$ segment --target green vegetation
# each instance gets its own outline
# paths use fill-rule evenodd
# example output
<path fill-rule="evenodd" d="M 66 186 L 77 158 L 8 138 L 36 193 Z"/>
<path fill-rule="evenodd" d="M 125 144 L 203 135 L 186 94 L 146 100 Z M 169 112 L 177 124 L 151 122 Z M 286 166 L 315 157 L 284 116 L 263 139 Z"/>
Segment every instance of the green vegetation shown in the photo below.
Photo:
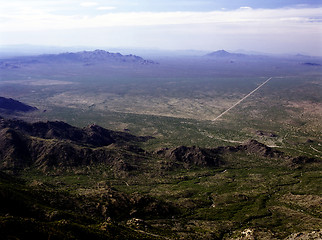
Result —
<path fill-rule="evenodd" d="M 171 238 L 189 237 L 193 238 L 204 239 L 210 236 L 214 238 L 230 238 L 246 229 L 251 229 L 259 236 L 267 234 L 272 238 L 282 239 L 295 232 L 310 231 L 318 230 L 322 225 L 321 214 L 321 194 L 322 172 L 321 163 L 313 163 L 294 168 L 281 159 L 271 159 L 240 153 L 239 155 L 229 154 L 225 156 L 226 165 L 219 168 L 201 168 L 197 167 L 187 170 L 176 169 L 165 172 L 158 169 L 156 164 L 154 170 L 117 177 L 103 165 L 99 165 L 90 169 L 75 169 L 70 172 L 61 173 L 57 175 L 55 171 L 43 173 L 35 170 L 27 170 L 22 173 L 21 177 L 27 181 L 27 185 L 37 185 L 39 189 L 45 189 L 50 192 L 53 187 L 59 193 L 65 193 L 74 198 L 78 196 L 91 197 L 93 202 L 98 202 L 100 198 L 112 188 L 117 192 L 126 194 L 133 197 L 137 195 L 148 196 L 170 205 L 176 210 L 164 218 L 160 219 L 154 215 L 144 214 L 139 216 L 148 227 L 143 227 L 144 231 Z M 126 222 L 134 216 L 125 214 L 120 220 L 117 216 L 111 216 L 113 220 L 118 219 L 120 225 L 127 228 Z M 67 217 L 63 215 L 56 221 L 61 221 Z M 85 220 L 81 220 L 82 225 L 89 226 Z M 98 224 L 102 224 L 102 220 L 97 220 Z M 74 219 L 69 215 L 67 219 Z M 135 229 L 142 229 L 139 225 Z"/>
<path fill-rule="evenodd" d="M 70 239 L 248 239 L 282 239 L 299 232 L 308 233 L 322 229 L 322 175 L 321 154 L 322 84 L 320 71 L 297 63 L 280 61 L 262 64 L 250 63 L 246 66 L 241 63 L 232 64 L 201 61 L 195 65 L 188 62 L 140 68 L 103 68 L 96 66 L 85 67 L 75 66 L 45 65 L 41 68 L 31 67 L 14 71 L 4 70 L 0 80 L 7 81 L 0 90 L 0 94 L 6 97 L 17 96 L 18 100 L 39 108 L 38 112 L 18 114 L 14 117 L 31 121 L 60 120 L 79 127 L 83 127 L 93 123 L 112 130 L 125 131 L 135 135 L 154 136 L 151 140 L 137 144 L 149 153 L 144 157 L 112 146 L 109 150 L 120 153 L 121 159 L 139 167 L 131 171 L 117 171 L 110 165 L 101 163 L 78 167 L 41 169 L 34 167 L 23 169 L 15 177 L 0 173 L 0 196 L 5 202 L 0 209 L 0 235 L 9 238 L 27 239 L 32 234 L 33 238 Z M 236 146 L 252 138 L 283 152 L 290 157 L 271 157 L 245 151 L 223 153 L 223 163 L 217 167 L 190 165 L 184 169 L 184 164 L 154 153 L 161 148 L 170 148 L 184 145 L 212 148 L 223 146 Z M 217 121 L 212 120 L 272 75 L 271 81 Z M 312 162 L 292 162 L 296 156 L 318 159 Z M 17 79 L 29 84 L 16 83 Z M 48 83 L 48 79 L 62 82 L 52 82 Z"/>

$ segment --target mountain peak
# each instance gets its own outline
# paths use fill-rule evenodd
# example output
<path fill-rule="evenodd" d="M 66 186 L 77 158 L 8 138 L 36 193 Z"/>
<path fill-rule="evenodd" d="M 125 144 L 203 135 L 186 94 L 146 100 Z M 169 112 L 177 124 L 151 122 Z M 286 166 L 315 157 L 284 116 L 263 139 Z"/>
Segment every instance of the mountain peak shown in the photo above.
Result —
<path fill-rule="evenodd" d="M 211 57 L 241 57 L 246 56 L 246 55 L 238 53 L 231 53 L 224 50 L 217 50 L 219 51 L 212 52 L 206 55 L 206 56 Z"/>
<path fill-rule="evenodd" d="M 154 62 L 149 60 L 146 60 L 141 57 L 134 55 L 131 54 L 127 55 L 123 55 L 120 53 L 113 53 L 103 50 L 97 49 L 93 51 L 84 51 L 72 53 L 66 52 L 68 53 L 63 53 L 56 55 L 52 54 L 48 55 L 44 55 L 42 56 L 46 56 L 52 60 L 60 59 L 79 62 L 92 63 L 116 62 L 131 63 L 150 64 L 154 64 Z"/>
<path fill-rule="evenodd" d="M 143 59 L 142 57 L 130 54 L 128 55 L 123 55 L 120 53 L 113 53 L 103 50 L 97 49 L 93 51 L 68 52 L 57 54 L 46 54 L 35 56 L 29 56 L 17 57 L 9 59 L 4 59 L 0 60 L 0 69 L 7 69 L 18 68 L 27 64 L 51 63 L 74 63 L 83 64 L 86 66 L 97 64 L 142 64 L 144 65 L 157 64 L 156 62 L 149 60 Z"/>

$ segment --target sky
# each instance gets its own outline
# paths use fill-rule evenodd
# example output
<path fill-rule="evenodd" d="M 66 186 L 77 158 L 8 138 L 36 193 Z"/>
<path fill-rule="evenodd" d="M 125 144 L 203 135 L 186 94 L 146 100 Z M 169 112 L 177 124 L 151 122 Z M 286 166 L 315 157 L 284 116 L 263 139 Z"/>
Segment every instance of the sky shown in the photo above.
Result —
<path fill-rule="evenodd" d="M 322 56 L 322 0 L 271 0 L 267 1 L 251 0 L 110 0 L 0 0 L 0 45 L 18 45 L 22 44 L 52 46 L 83 46 L 111 48 L 131 48 L 177 50 L 195 50 L 212 51 L 223 49 L 235 51 L 241 49 L 248 51 L 254 51 L 279 54 L 288 53 L 298 53 Z"/>

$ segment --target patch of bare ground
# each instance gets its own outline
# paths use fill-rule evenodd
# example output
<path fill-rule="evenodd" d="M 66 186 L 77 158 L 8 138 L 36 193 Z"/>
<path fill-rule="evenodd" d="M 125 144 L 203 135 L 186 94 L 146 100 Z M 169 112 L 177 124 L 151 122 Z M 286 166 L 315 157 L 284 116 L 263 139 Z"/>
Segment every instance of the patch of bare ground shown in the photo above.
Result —
<path fill-rule="evenodd" d="M 274 237 L 274 233 L 273 233 L 269 231 L 261 231 L 256 229 L 248 228 L 240 232 L 234 234 L 240 235 L 238 237 L 232 238 L 225 238 L 228 240 L 254 240 L 258 239 L 265 240 L 276 240 L 281 238 L 278 238 Z M 315 230 L 317 231 L 306 232 L 302 232 L 294 233 L 283 239 L 286 240 L 318 240 L 322 239 L 322 230 Z"/>
<path fill-rule="evenodd" d="M 248 228 L 245 229 L 239 232 L 239 230 L 234 232 L 234 235 L 236 235 L 236 237 L 226 238 L 228 240 L 254 240 L 258 239 L 265 240 L 273 240 L 277 239 L 272 232 L 268 230 L 262 231 L 258 229 Z"/>
<path fill-rule="evenodd" d="M 296 119 L 300 119 L 302 122 L 302 120 L 306 122 L 308 121 L 310 126 L 311 130 L 318 129 L 316 130 L 321 129 L 321 123 L 320 119 L 322 118 L 322 104 L 320 103 L 313 102 L 309 101 L 296 101 L 298 102 L 291 101 L 293 102 L 288 102 L 288 103 L 287 107 L 291 108 L 288 110 L 292 117 L 292 114 Z M 295 112 L 291 110 L 292 108 L 299 109 L 301 113 Z M 289 118 L 292 119 L 294 118 Z"/>
<path fill-rule="evenodd" d="M 144 114 L 148 115 L 195 119 L 200 120 L 212 120 L 214 116 L 218 115 L 221 112 L 229 107 L 236 100 L 234 99 L 219 98 L 213 99 L 209 98 L 205 99 L 183 98 L 165 97 L 159 97 L 127 95 L 122 96 L 110 93 L 100 93 L 95 95 L 87 94 L 80 94 L 71 91 L 67 92 L 61 93 L 47 99 L 53 104 L 57 106 L 65 106 L 72 107 L 89 108 L 101 111 L 109 111 L 127 113 Z"/>
<path fill-rule="evenodd" d="M 309 232 L 301 232 L 292 234 L 286 238 L 284 239 L 287 240 L 317 240 L 322 239 L 322 231 L 320 228 L 320 230 Z"/>
<path fill-rule="evenodd" d="M 291 193 L 288 193 L 280 198 L 280 201 L 293 206 L 297 206 L 307 211 L 317 213 L 321 213 L 322 211 L 322 198 L 321 196 L 313 195 L 295 195 Z"/>
<path fill-rule="evenodd" d="M 307 214 L 301 210 L 294 210 L 287 207 L 281 206 L 275 206 L 270 208 L 271 213 L 274 215 L 284 220 L 283 229 L 286 231 L 294 232 L 297 229 L 306 229 L 309 231 L 313 231 L 317 229 L 320 229 L 322 225 L 322 219 L 317 217 L 314 217 L 308 214 Z"/>
<path fill-rule="evenodd" d="M 218 239 L 222 230 L 226 230 L 228 233 L 232 226 L 231 222 L 227 221 L 216 222 L 216 221 L 195 220 L 191 220 L 187 222 L 182 221 L 178 220 L 174 220 L 173 222 L 172 229 L 175 233 L 176 232 L 179 237 L 178 239 Z"/>
<path fill-rule="evenodd" d="M 288 106 L 290 107 L 299 108 L 303 110 L 303 114 L 307 114 L 316 115 L 322 116 L 322 104 L 320 103 L 313 102 L 309 101 L 296 101 L 298 102 L 291 101 L 293 102 L 288 102 Z"/>

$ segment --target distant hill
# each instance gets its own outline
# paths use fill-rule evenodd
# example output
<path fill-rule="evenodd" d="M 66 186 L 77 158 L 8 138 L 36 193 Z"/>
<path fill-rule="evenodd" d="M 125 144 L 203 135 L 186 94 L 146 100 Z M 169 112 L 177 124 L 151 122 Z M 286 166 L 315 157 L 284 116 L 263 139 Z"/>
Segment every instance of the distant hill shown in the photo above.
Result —
<path fill-rule="evenodd" d="M 224 50 L 217 50 L 219 51 L 212 52 L 204 56 L 211 57 L 217 57 L 221 58 L 230 57 L 245 57 L 248 55 L 237 53 L 230 53 Z"/>
<path fill-rule="evenodd" d="M 0 110 L 2 109 L 8 111 L 14 112 L 17 111 L 25 112 L 34 111 L 38 109 L 35 107 L 30 106 L 19 101 L 15 100 L 11 98 L 8 98 L 0 97 Z"/>
<path fill-rule="evenodd" d="M 93 51 L 69 52 L 57 54 L 46 54 L 35 56 L 26 56 L 18 57 L 7 59 L 0 60 L 0 69 L 11 69 L 18 68 L 24 65 L 32 64 L 53 63 L 80 63 L 86 65 L 98 64 L 119 63 L 125 64 L 127 63 L 147 65 L 148 64 L 157 64 L 156 62 L 149 60 L 143 59 L 142 57 L 130 54 L 128 55 L 123 55 L 119 53 L 111 53 L 107 51 L 103 50 L 97 50 Z"/>

